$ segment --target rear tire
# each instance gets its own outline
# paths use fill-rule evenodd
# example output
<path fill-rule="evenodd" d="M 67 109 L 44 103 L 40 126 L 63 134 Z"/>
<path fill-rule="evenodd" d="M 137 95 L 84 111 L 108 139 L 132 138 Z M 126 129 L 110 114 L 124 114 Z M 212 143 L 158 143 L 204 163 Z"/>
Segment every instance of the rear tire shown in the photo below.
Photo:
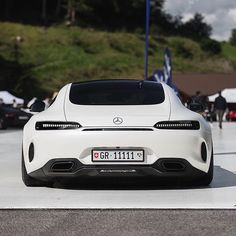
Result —
<path fill-rule="evenodd" d="M 205 176 L 200 180 L 200 184 L 204 186 L 208 186 L 212 181 L 213 179 L 214 169 L 214 165 L 213 148 L 212 150 L 211 159 L 209 169 Z"/>
<path fill-rule="evenodd" d="M 22 179 L 24 183 L 27 187 L 35 187 L 50 186 L 50 184 L 46 182 L 41 181 L 33 178 L 29 175 L 27 173 L 24 160 L 23 151 L 22 154 L 22 161 L 21 165 L 22 169 Z"/>

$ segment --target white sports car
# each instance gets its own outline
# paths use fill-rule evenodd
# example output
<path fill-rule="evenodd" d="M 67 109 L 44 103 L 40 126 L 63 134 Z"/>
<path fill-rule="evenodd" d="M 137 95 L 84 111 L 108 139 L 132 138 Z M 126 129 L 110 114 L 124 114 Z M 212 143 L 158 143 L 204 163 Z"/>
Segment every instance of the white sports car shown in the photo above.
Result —
<path fill-rule="evenodd" d="M 208 185 L 213 179 L 213 149 L 211 128 L 201 115 L 184 107 L 179 99 L 171 88 L 165 84 L 149 81 L 127 80 L 102 80 L 68 84 L 62 88 L 54 102 L 46 111 L 38 112 L 44 109 L 40 102 L 36 102 L 31 108 L 33 112 L 37 112 L 24 127 L 22 159 L 22 177 L 26 186 L 46 186 L 58 181 L 79 181 L 90 178 L 133 177 L 149 177 L 169 180 L 190 181 L 196 181 L 202 185 Z"/>

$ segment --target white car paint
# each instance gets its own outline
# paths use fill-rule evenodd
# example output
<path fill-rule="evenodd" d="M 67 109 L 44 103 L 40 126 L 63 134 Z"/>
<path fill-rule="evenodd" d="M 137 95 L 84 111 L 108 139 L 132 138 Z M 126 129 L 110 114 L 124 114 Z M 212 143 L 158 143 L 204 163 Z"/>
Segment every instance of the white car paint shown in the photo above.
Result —
<path fill-rule="evenodd" d="M 23 153 L 25 165 L 28 174 L 41 168 L 50 160 L 56 158 L 75 158 L 85 165 L 93 165 L 91 158 L 91 151 L 95 148 L 114 149 L 117 147 L 128 149 L 136 148 L 145 150 L 145 159 L 144 163 L 136 162 L 131 165 L 150 165 L 156 162 L 160 158 L 182 158 L 188 161 L 194 167 L 206 173 L 209 169 L 212 146 L 211 128 L 201 115 L 191 111 L 184 107 L 179 99 L 170 87 L 162 83 L 165 95 L 165 99 L 163 103 L 156 105 L 103 106 L 85 105 L 76 105 L 71 103 L 69 99 L 69 95 L 71 84 L 64 86 L 60 91 L 54 103 L 46 110 L 32 117 L 29 122 L 25 125 L 23 135 Z M 170 121 L 173 120 L 194 120 L 200 122 L 200 130 L 163 130 L 154 128 L 155 124 L 160 121 Z M 69 121 L 78 122 L 82 127 L 78 129 L 71 130 L 39 131 L 34 128 L 37 121 Z M 99 131 L 87 132 L 82 130 L 89 128 L 97 128 L 99 127 L 126 127 L 151 128 L 152 132 L 142 131 Z M 33 162 L 29 162 L 28 153 L 30 143 L 34 143 L 35 150 Z M 203 141 L 206 145 L 207 149 L 207 160 L 205 163 L 201 157 L 201 145 Z M 125 121 L 120 125 L 115 125 L 112 120 L 116 117 L 120 117 Z M 129 161 L 124 163 L 112 163 L 114 165 L 130 165 Z M 101 163 L 96 163 L 96 165 L 108 165 L 112 164 L 106 161 Z"/>

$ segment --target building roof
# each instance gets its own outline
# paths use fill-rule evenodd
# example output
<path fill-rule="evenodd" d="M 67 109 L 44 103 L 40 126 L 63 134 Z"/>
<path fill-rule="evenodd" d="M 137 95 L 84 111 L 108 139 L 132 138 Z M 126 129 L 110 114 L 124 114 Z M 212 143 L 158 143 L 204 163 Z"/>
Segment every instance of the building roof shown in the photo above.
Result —
<path fill-rule="evenodd" d="M 182 92 L 190 96 L 195 94 L 197 90 L 202 92 L 200 93 L 206 95 L 211 95 L 217 93 L 217 92 L 226 88 L 236 88 L 236 73 L 234 74 L 174 74 L 173 77 L 173 82 L 181 91 Z"/>
<path fill-rule="evenodd" d="M 0 97 L 3 101 L 5 104 L 13 104 L 13 100 L 15 100 L 17 104 L 23 104 L 24 102 L 24 100 L 20 98 L 16 97 L 8 92 L 9 91 L 0 91 Z"/>
<path fill-rule="evenodd" d="M 228 103 L 236 103 L 236 88 L 229 88 L 222 90 L 221 93 L 224 98 L 225 98 Z M 218 93 L 215 94 L 208 97 L 210 102 L 214 102 L 215 100 L 219 95 Z"/>

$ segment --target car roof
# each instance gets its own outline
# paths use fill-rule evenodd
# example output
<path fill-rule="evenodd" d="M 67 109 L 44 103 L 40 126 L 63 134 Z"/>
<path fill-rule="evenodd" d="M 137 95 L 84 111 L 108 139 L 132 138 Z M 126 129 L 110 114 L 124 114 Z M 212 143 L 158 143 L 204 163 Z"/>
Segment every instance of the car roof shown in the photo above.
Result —
<path fill-rule="evenodd" d="M 93 85 L 99 84 L 103 84 L 101 83 L 108 84 L 112 84 L 117 83 L 124 84 L 128 83 L 126 84 L 133 84 L 140 83 L 141 85 L 144 84 L 148 84 L 152 83 L 154 84 L 158 83 L 158 82 L 146 80 L 127 79 L 107 79 L 105 80 L 94 80 L 88 81 L 76 82 L 72 83 L 72 85 L 87 84 L 95 84 Z"/>

